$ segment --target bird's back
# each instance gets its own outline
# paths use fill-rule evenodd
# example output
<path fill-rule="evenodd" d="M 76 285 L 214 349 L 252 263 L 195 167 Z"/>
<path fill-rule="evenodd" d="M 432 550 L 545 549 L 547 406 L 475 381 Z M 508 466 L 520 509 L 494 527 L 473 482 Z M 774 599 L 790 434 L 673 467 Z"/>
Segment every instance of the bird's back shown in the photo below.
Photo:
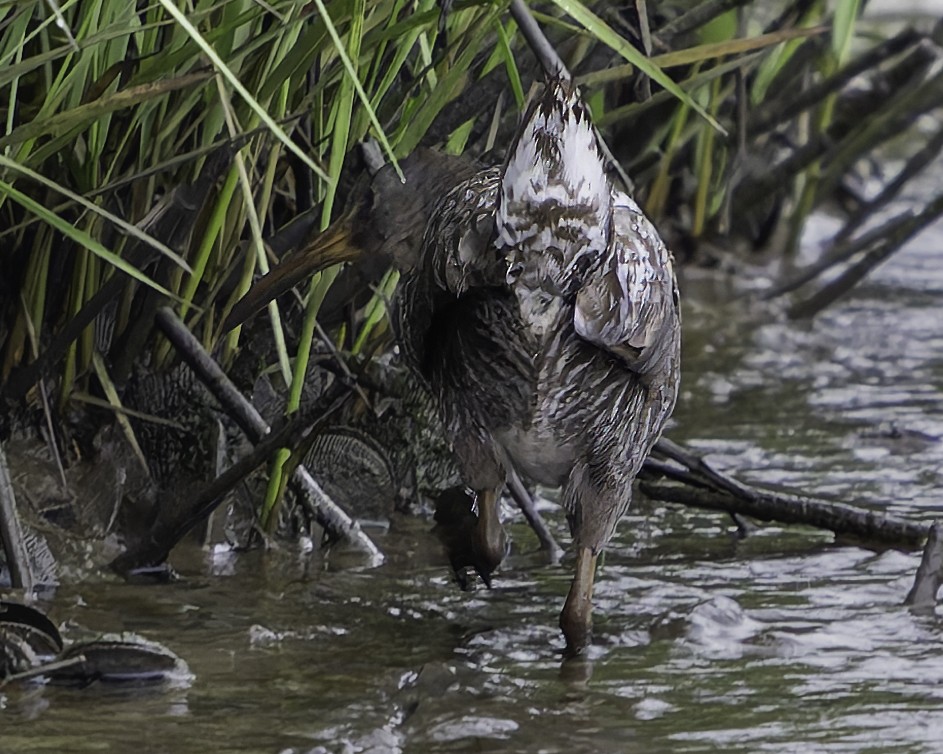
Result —
<path fill-rule="evenodd" d="M 554 82 L 530 109 L 502 170 L 484 172 L 457 187 L 441 201 L 427 226 L 418 268 L 406 281 L 403 317 L 411 334 L 407 348 L 438 398 L 455 445 L 456 456 L 472 486 L 487 486 L 509 461 L 540 483 L 563 484 L 574 465 L 592 455 L 619 456 L 622 467 L 607 470 L 633 477 L 669 415 L 676 395 L 679 341 L 677 297 L 670 256 L 654 228 L 630 197 L 613 189 L 606 175 L 594 129 L 576 91 L 568 83 Z M 633 446 L 628 455 L 615 446 Z"/>

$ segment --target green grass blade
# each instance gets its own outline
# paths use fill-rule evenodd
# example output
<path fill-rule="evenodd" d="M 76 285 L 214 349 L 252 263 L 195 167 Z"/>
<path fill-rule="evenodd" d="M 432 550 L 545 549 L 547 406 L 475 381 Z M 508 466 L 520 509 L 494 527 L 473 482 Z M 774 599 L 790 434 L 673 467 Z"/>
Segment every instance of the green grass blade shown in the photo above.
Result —
<path fill-rule="evenodd" d="M 791 40 L 822 34 L 828 31 L 828 27 L 817 26 L 808 28 L 786 29 L 775 32 L 756 36 L 699 45 L 683 50 L 666 53 L 652 58 L 652 62 L 663 68 L 682 65 L 688 65 L 698 62 L 747 53 L 773 46 Z"/>
<path fill-rule="evenodd" d="M 503 60 L 507 71 L 509 81 L 518 109 L 523 110 L 526 100 L 520 75 L 512 50 L 510 38 L 503 24 L 497 19 L 495 25 L 498 35 L 498 49 Z"/>
<path fill-rule="evenodd" d="M 742 55 L 741 61 L 746 61 L 746 55 L 786 42 L 827 32 L 829 27 L 819 26 L 809 28 L 787 29 L 772 33 L 747 38 L 730 40 L 724 42 L 705 44 L 652 57 L 650 61 L 662 68 L 694 64 L 735 55 Z M 635 65 L 625 64 L 590 72 L 577 77 L 578 83 L 590 86 L 598 86 L 632 77 L 635 73 Z M 736 61 L 729 61 L 724 64 L 728 71 Z"/>
<path fill-rule="evenodd" d="M 377 290 L 365 309 L 365 320 L 351 350 L 354 355 L 359 354 L 362 350 L 372 332 L 387 313 L 387 302 L 391 299 L 399 280 L 400 274 L 396 269 L 390 269 L 385 274 L 379 285 Z"/>
<path fill-rule="evenodd" d="M 410 154 L 419 144 L 434 120 L 442 110 L 461 90 L 469 75 L 471 67 L 475 59 L 501 10 L 495 6 L 478 20 L 470 34 L 467 44 L 457 55 L 448 69 L 439 77 L 438 85 L 429 92 L 428 96 L 424 97 L 409 118 L 404 118 L 393 139 L 397 144 L 397 153 L 403 155 Z"/>
<path fill-rule="evenodd" d="M 109 405 L 113 409 L 115 417 L 132 451 L 148 478 L 152 477 L 151 472 L 144 454 L 140 446 L 127 414 L 120 399 L 116 388 L 107 370 L 104 361 L 98 351 L 93 351 L 92 356 L 92 363 Z"/>
<path fill-rule="evenodd" d="M 110 112 L 132 107 L 170 92 L 197 84 L 207 80 L 212 74 L 205 72 L 198 72 L 131 87 L 82 105 L 45 117 L 37 118 L 21 125 L 5 136 L 0 137 L 0 149 L 21 143 L 47 135 L 61 138 L 64 145 L 75 130 L 94 122 Z"/>
<path fill-rule="evenodd" d="M 5 195 L 36 215 L 67 237 L 91 251 L 105 261 L 136 280 L 173 299 L 179 301 L 177 297 L 100 243 L 86 232 L 75 227 L 34 200 L 16 189 L 11 185 L 0 179 L 0 195 Z"/>
<path fill-rule="evenodd" d="M 384 129 L 380 123 L 367 95 L 360 82 L 355 68 L 326 9 L 322 0 L 314 0 L 336 49 L 337 53 L 364 108 L 376 132 L 377 137 L 387 154 L 400 179 L 405 180 Z M 164 3 L 168 0 L 160 0 Z"/>
<path fill-rule="evenodd" d="M 578 22 L 594 37 L 620 54 L 629 62 L 699 114 L 719 132 L 726 135 L 726 130 L 701 106 L 695 101 L 656 65 L 629 42 L 618 34 L 613 29 L 578 0 L 552 0 L 552 2 Z"/>
<path fill-rule="evenodd" d="M 330 182 L 329 176 L 303 151 L 299 148 L 259 103 L 239 80 L 229 67 L 179 9 L 174 6 L 170 0 L 158 0 L 165 9 L 189 35 L 210 59 L 215 67 L 225 78 L 276 138 L 284 144 L 286 148 L 294 154 L 313 172 L 326 182 Z"/>
<path fill-rule="evenodd" d="M 860 0 L 838 0 L 834 13 L 832 28 L 832 50 L 838 65 L 842 65 L 848 57 L 854 36 L 857 18 L 860 8 Z"/>
<path fill-rule="evenodd" d="M 0 165 L 19 172 L 65 196 L 90 211 L 116 225 L 129 235 L 159 251 L 188 273 L 192 271 L 187 262 L 171 249 L 161 242 L 130 223 L 88 200 L 80 195 L 34 171 L 0 154 Z"/>

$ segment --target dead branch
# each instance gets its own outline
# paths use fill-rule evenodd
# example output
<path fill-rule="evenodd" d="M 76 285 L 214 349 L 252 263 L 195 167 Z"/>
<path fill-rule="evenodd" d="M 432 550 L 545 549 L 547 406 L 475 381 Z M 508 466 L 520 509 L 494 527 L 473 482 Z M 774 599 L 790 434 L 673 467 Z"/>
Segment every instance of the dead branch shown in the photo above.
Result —
<path fill-rule="evenodd" d="M 939 590 L 943 568 L 943 527 L 936 521 L 930 528 L 920 565 L 917 570 L 913 586 L 905 599 L 904 604 L 910 606 L 917 611 L 927 610 L 932 613 L 936 604 L 936 595 Z"/>
<path fill-rule="evenodd" d="M 805 525 L 828 530 L 840 536 L 852 537 L 872 546 L 889 547 L 911 550 L 920 548 L 926 539 L 930 527 L 843 503 L 832 502 L 801 495 L 775 492 L 746 485 L 731 477 L 715 470 L 700 457 L 663 438 L 656 446 L 654 454 L 668 456 L 680 466 L 675 466 L 655 458 L 649 458 L 643 468 L 642 492 L 652 499 L 767 521 Z M 674 481 L 668 483 L 652 481 L 659 477 Z"/>
<path fill-rule="evenodd" d="M 555 563 L 559 561 L 562 556 L 563 550 L 556 541 L 545 522 L 536 509 L 532 497 L 515 471 L 511 469 L 508 475 L 507 486 L 510 493 L 538 538 L 541 544 L 541 548 L 547 552 L 551 562 Z"/>
<path fill-rule="evenodd" d="M 855 58 L 835 73 L 819 82 L 805 88 L 797 94 L 792 87 L 784 87 L 782 95 L 771 99 L 753 112 L 748 122 L 748 133 L 754 138 L 780 127 L 787 121 L 793 119 L 810 108 L 824 101 L 826 97 L 839 91 L 857 77 L 871 70 L 876 70 L 887 61 L 919 43 L 924 36 L 912 28 L 907 28 L 895 36 L 876 45 L 866 52 Z M 918 51 L 920 60 L 926 60 L 927 51 L 922 48 Z"/>
<path fill-rule="evenodd" d="M 316 426 L 311 412 L 302 412 L 286 420 L 278 430 L 270 433 L 247 455 L 236 462 L 202 489 L 184 512 L 168 521 L 158 522 L 146 539 L 134 544 L 112 562 L 111 568 L 120 574 L 127 574 L 140 569 L 153 567 L 164 562 L 172 550 L 194 526 L 207 518 L 223 500 L 225 495 L 251 472 L 270 459 L 279 448 L 301 441 L 313 432 Z"/>
<path fill-rule="evenodd" d="M 570 74 L 555 48 L 551 45 L 531 14 L 526 4 L 521 0 L 511 0 L 510 11 L 520 30 L 548 77 L 558 77 L 570 80 Z"/>
<path fill-rule="evenodd" d="M 215 361 L 169 307 L 163 307 L 157 311 L 156 324 L 175 347 L 186 362 L 252 442 L 258 444 L 271 429 L 255 408 L 238 390 Z M 353 519 L 334 502 L 302 465 L 298 465 L 291 478 L 292 487 L 300 488 L 300 495 L 306 500 L 313 501 L 315 519 L 331 535 L 348 541 L 368 553 L 377 562 L 382 562 L 383 556 L 378 548 Z"/>
<path fill-rule="evenodd" d="M 852 237 L 868 218 L 881 210 L 896 198 L 909 181 L 935 162 L 943 148 L 943 128 L 939 128 L 923 147 L 914 154 L 892 180 L 886 184 L 879 194 L 872 199 L 863 203 L 847 220 L 844 226 L 835 237 L 835 242 L 841 242 Z"/>
<path fill-rule="evenodd" d="M 15 368 L 0 391 L 0 400 L 19 401 L 51 366 L 61 360 L 69 347 L 120 293 L 130 278 L 116 268 L 115 273 L 52 338 L 31 363 Z M 154 206 L 147 216 L 137 224 L 140 229 L 171 248 L 181 248 L 191 230 L 197 214 L 213 183 L 229 162 L 230 156 L 228 149 L 224 148 L 215 153 L 202 172 L 199 180 L 193 184 L 178 186 Z M 123 258 L 135 267 L 144 267 L 156 252 L 140 240 L 133 239 Z"/>
<path fill-rule="evenodd" d="M 789 318 L 794 319 L 813 317 L 836 300 L 845 294 L 877 266 L 885 261 L 915 235 L 943 215 L 943 193 L 931 200 L 917 215 L 909 211 L 897 216 L 882 227 L 884 235 L 862 259 L 847 269 L 838 277 L 804 300 L 792 306 L 788 311 Z"/>
<path fill-rule="evenodd" d="M 22 589 L 28 594 L 33 591 L 33 581 L 30 566 L 30 560 L 17 511 L 14 492 L 5 453 L 0 443 L 0 541 L 4 550 L 13 588 Z"/>
<path fill-rule="evenodd" d="M 856 98 L 849 95 L 843 99 L 840 118 L 836 118 L 827 133 L 813 133 L 807 142 L 790 151 L 783 159 L 760 174 L 749 177 L 736 187 L 736 199 L 741 212 L 780 194 L 783 186 L 818 160 L 828 158 L 817 193 L 820 198 L 829 195 L 855 161 L 906 130 L 920 114 L 929 112 L 943 104 L 943 77 L 934 74 L 936 57 L 928 45 L 916 45 L 909 54 L 881 79 L 888 86 L 874 84 L 874 96 Z"/>
<path fill-rule="evenodd" d="M 678 38 L 699 28 L 713 19 L 733 9 L 747 4 L 748 0 L 705 0 L 661 27 L 653 36 L 654 45 L 660 49 L 665 50 L 675 49 Z"/>
<path fill-rule="evenodd" d="M 871 546 L 892 547 L 907 550 L 919 549 L 926 539 L 929 527 L 845 504 L 822 501 L 798 495 L 789 495 L 753 489 L 750 497 L 742 497 L 707 489 L 696 490 L 676 484 L 659 484 L 644 481 L 639 488 L 652 499 L 704 509 L 746 516 L 763 521 L 804 525 L 829 530 L 837 535 L 851 537 Z"/>

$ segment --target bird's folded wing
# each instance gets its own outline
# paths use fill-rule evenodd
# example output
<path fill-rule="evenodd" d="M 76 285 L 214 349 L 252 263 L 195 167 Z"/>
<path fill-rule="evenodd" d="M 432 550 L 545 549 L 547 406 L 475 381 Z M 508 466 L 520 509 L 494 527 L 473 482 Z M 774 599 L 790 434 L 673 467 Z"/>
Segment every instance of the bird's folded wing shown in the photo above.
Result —
<path fill-rule="evenodd" d="M 423 257 L 421 263 L 431 277 L 426 282 L 437 291 L 459 297 L 471 288 L 499 286 L 505 285 L 506 264 L 493 243 L 495 222 L 494 217 L 499 175 L 495 170 L 484 171 L 462 183 L 446 195 L 440 203 L 427 228 L 423 240 Z"/>
<path fill-rule="evenodd" d="M 677 290 L 670 254 L 654 228 L 632 199 L 618 194 L 614 199 L 612 237 L 605 262 L 584 281 L 576 297 L 574 320 L 576 332 L 587 341 L 609 352 L 625 362 L 629 368 L 642 376 L 663 368 L 665 358 L 670 358 L 678 338 L 679 319 Z"/>

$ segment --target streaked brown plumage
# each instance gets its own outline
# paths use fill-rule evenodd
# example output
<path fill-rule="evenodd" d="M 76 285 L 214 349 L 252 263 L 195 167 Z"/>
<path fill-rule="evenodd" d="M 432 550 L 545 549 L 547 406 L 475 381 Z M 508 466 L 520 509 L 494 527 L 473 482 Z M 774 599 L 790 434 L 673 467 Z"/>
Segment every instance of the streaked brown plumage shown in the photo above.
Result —
<path fill-rule="evenodd" d="M 399 301 L 400 340 L 407 360 L 435 398 L 465 483 L 477 493 L 479 519 L 470 538 L 474 566 L 487 578 L 505 555 L 505 538 L 496 506 L 510 467 L 535 482 L 564 488 L 562 497 L 577 551 L 576 572 L 560 619 L 570 652 L 580 652 L 590 639 L 593 578 L 596 560 L 630 503 L 634 478 L 673 408 L 677 392 L 680 340 L 677 290 L 670 255 L 653 227 L 630 196 L 614 189 L 606 176 L 594 129 L 575 89 L 565 82 L 552 82 L 532 105 L 502 167 L 431 184 L 421 177 L 405 202 L 409 212 L 389 208 L 386 216 L 403 222 L 427 218 L 417 256 L 411 252 L 416 230 L 384 235 L 403 275 Z"/>
<path fill-rule="evenodd" d="M 484 569 L 494 568 L 503 556 L 504 542 L 495 506 L 509 466 L 539 484 L 563 487 L 563 501 L 577 549 L 577 571 L 560 621 L 570 650 L 579 652 L 589 640 L 594 563 L 631 501 L 633 480 L 673 408 L 677 392 L 680 340 L 677 292 L 669 252 L 633 200 L 609 184 L 592 125 L 576 92 L 567 83 L 551 83 L 530 110 L 501 170 L 486 170 L 459 184 L 437 205 L 426 228 L 418 264 L 406 273 L 401 299 L 402 340 L 409 359 L 436 395 L 464 481 L 478 494 L 480 522 L 474 540 Z"/>

